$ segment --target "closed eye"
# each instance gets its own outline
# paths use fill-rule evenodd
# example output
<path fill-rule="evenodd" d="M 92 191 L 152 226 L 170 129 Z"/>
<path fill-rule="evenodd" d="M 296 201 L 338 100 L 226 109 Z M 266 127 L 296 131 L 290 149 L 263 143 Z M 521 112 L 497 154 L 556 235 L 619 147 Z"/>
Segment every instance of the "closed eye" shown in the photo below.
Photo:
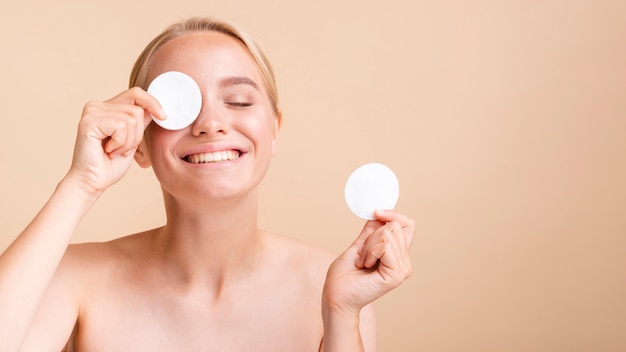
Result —
<path fill-rule="evenodd" d="M 226 105 L 233 107 L 241 108 L 246 107 L 252 106 L 254 104 L 247 102 L 225 102 Z"/>

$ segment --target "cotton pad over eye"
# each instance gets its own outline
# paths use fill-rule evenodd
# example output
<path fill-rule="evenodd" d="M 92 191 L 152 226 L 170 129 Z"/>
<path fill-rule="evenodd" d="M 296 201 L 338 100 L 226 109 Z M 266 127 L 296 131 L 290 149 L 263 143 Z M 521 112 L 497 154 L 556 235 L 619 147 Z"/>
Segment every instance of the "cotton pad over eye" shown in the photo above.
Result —
<path fill-rule="evenodd" d="M 189 76 L 181 72 L 175 71 L 170 71 L 157 76 L 151 83 L 147 90 L 147 92 L 156 98 L 159 102 L 167 115 L 167 119 L 163 120 L 153 119 L 153 121 L 163 128 L 170 130 L 179 130 L 185 128 L 193 123 L 199 115 L 202 104 L 202 97 L 200 89 L 196 82 Z"/>
<path fill-rule="evenodd" d="M 376 163 L 370 163 L 357 168 L 349 177 L 345 186 L 345 197 L 347 205 L 353 213 L 361 218 L 368 220 L 374 220 L 374 211 L 384 209 L 393 209 L 397 202 L 399 195 L 399 183 L 397 178 L 393 171 L 384 164 Z"/>

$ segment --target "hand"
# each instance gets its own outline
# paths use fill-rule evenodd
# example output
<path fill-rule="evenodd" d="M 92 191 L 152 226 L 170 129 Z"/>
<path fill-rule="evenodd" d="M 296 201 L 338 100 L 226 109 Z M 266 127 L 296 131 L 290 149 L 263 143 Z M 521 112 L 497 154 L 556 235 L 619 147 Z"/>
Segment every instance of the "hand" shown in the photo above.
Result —
<path fill-rule="evenodd" d="M 152 115 L 160 119 L 166 119 L 165 114 L 157 100 L 142 89 L 136 87 L 125 91 L 105 102 L 90 102 L 85 105 L 79 125 L 72 164 L 66 178 L 76 181 L 88 192 L 94 194 L 99 194 L 116 182 L 120 180 L 130 167 L 136 149 L 142 140 L 144 131 L 150 122 Z"/>
<path fill-rule="evenodd" d="M 375 212 L 376 220 L 367 221 L 361 233 L 351 246 L 332 263 L 328 271 L 323 296 L 323 303 L 327 309 L 358 313 L 365 306 L 399 285 L 410 276 L 412 271 L 409 252 L 415 233 L 415 224 L 413 220 L 395 211 L 386 210 Z"/>

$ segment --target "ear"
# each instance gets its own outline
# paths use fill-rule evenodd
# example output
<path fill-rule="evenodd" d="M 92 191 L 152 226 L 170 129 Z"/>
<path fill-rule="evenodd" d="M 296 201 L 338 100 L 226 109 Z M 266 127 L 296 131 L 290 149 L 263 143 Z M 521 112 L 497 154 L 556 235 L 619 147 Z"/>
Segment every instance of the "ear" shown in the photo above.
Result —
<path fill-rule="evenodd" d="M 279 143 L 280 131 L 282 124 L 282 111 L 279 111 L 274 120 L 274 122 L 272 134 L 272 157 L 276 154 Z"/>
<path fill-rule="evenodd" d="M 151 166 L 151 162 L 148 145 L 147 146 L 146 139 L 144 138 L 139 145 L 136 150 L 134 156 L 134 158 L 138 165 L 143 168 L 147 168 Z"/>

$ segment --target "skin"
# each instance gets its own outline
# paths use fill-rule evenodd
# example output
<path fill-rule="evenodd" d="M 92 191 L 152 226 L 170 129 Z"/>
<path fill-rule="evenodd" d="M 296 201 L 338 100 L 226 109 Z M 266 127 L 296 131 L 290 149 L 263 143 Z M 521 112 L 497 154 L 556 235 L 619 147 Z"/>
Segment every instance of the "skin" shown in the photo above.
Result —
<path fill-rule="evenodd" d="M 415 230 L 414 221 L 394 211 L 377 212 L 378 220 L 368 221 L 352 245 L 340 256 L 257 228 L 257 189 L 279 144 L 280 116 L 274 115 L 261 77 L 245 47 L 231 37 L 215 32 L 196 32 L 168 42 L 156 53 L 150 68 L 150 79 L 172 69 L 191 75 L 200 86 L 204 103 L 197 121 L 181 131 L 167 131 L 150 122 L 152 115 L 166 119 L 157 101 L 140 88 L 130 89 L 107 101 L 87 103 L 80 122 L 72 166 L 40 213 L 0 258 L 0 312 L 0 349 L 4 351 L 59 351 L 67 345 L 68 350 L 91 351 L 167 351 L 178 350 L 229 351 L 375 351 L 376 331 L 372 302 L 404 281 L 412 273 L 408 253 Z M 105 190 L 123 177 L 133 160 L 143 167 L 152 167 L 163 189 L 167 218 L 165 226 L 103 243 L 68 245 L 69 240 L 78 223 Z M 197 165 L 186 160 L 187 155 L 235 149 L 241 155 L 234 160 Z"/>

